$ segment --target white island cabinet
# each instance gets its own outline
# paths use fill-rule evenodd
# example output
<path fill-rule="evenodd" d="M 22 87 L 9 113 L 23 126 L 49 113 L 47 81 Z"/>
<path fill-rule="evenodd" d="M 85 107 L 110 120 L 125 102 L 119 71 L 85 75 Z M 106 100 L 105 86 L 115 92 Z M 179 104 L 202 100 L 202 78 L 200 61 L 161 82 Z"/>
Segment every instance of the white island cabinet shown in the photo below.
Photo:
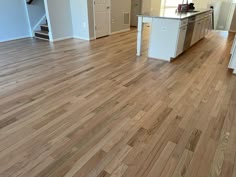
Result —
<path fill-rule="evenodd" d="M 151 39 L 150 37 L 149 51 L 148 53 L 150 58 L 156 58 L 166 60 L 170 60 L 171 57 L 174 58 L 183 52 L 184 44 L 187 30 L 187 26 L 183 26 L 181 25 L 181 21 L 177 20 L 168 19 L 160 18 L 154 18 L 152 22 Z M 155 30 L 152 29 L 157 29 Z"/>
<path fill-rule="evenodd" d="M 203 10 L 195 12 L 187 13 L 164 13 L 161 15 L 139 15 L 138 35 L 137 44 L 137 55 L 140 56 L 141 54 L 142 43 L 142 39 L 143 23 L 151 23 L 151 29 L 149 47 L 148 56 L 155 59 L 159 59 L 169 61 L 174 58 L 178 56 L 201 39 L 205 37 L 211 27 L 211 20 L 212 10 Z"/>

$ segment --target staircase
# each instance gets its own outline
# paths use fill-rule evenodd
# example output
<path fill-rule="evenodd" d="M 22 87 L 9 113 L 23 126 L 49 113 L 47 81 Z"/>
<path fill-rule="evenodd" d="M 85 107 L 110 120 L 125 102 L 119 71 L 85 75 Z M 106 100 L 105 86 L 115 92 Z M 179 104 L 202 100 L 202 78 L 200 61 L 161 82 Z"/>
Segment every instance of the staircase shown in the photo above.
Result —
<path fill-rule="evenodd" d="M 35 38 L 41 39 L 44 40 L 49 40 L 49 30 L 47 22 L 46 24 L 44 24 L 40 25 L 41 30 L 39 31 L 35 31 Z"/>

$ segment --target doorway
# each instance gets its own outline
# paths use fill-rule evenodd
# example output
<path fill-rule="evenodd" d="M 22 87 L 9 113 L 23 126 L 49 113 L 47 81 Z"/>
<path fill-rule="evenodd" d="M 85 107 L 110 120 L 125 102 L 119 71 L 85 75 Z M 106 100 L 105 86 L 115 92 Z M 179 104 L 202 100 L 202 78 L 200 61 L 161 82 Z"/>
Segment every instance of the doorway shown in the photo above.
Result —
<path fill-rule="evenodd" d="M 133 27 L 137 27 L 138 21 L 138 17 L 136 16 L 141 14 L 142 4 L 142 0 L 131 0 L 131 20 L 130 25 Z"/>
<path fill-rule="evenodd" d="M 213 9 L 213 29 L 216 30 L 225 31 L 229 31 L 232 22 L 233 16 L 235 10 L 235 6 L 232 0 L 229 0 L 225 1 L 219 1 L 212 3 L 208 4 L 208 8 L 209 7 Z"/>
<path fill-rule="evenodd" d="M 94 0 L 94 24 L 95 38 L 98 38 L 110 35 L 110 20 L 111 12 L 110 8 L 111 4 L 110 0 Z"/>

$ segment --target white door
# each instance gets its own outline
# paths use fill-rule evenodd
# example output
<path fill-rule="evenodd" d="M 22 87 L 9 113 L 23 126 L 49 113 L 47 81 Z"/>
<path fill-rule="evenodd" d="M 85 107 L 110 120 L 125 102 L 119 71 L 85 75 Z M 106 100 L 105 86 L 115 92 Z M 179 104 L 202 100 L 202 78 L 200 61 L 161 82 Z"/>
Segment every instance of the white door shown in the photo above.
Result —
<path fill-rule="evenodd" d="M 95 32 L 96 38 L 97 38 L 109 35 L 110 33 L 110 0 L 94 0 L 94 8 L 95 26 Z"/>
<path fill-rule="evenodd" d="M 140 15 L 141 13 L 141 0 L 132 0 L 131 3 L 131 26 L 135 26 L 136 27 L 138 23 L 138 19 L 137 15 Z"/>

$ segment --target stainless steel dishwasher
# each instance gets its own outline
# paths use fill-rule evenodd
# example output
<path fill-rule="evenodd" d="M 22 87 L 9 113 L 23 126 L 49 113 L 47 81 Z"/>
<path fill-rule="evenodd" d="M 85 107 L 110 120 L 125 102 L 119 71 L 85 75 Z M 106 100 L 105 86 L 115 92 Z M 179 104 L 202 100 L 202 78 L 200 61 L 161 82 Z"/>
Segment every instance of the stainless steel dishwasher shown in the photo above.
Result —
<path fill-rule="evenodd" d="M 188 27 L 187 29 L 184 45 L 184 51 L 188 49 L 189 48 L 190 48 L 193 35 L 195 24 L 196 20 L 196 16 L 194 16 L 190 18 L 188 23 Z"/>

